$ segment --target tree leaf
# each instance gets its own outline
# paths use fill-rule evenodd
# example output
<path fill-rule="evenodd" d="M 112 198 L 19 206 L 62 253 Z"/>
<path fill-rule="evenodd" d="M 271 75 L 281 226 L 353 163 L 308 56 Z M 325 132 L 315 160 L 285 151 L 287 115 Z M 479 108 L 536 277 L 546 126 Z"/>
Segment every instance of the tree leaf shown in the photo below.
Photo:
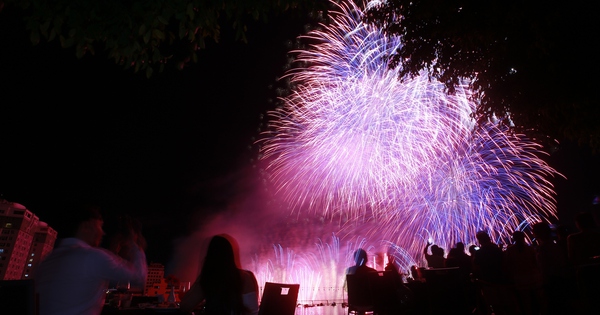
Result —
<path fill-rule="evenodd" d="M 146 26 L 147 25 L 143 24 L 141 25 L 140 26 L 138 32 L 138 34 L 143 36 L 144 35 L 146 34 Z"/>
<path fill-rule="evenodd" d="M 51 41 L 56 37 L 57 33 L 56 28 L 52 28 L 52 29 L 48 37 L 48 41 Z"/>
<path fill-rule="evenodd" d="M 49 27 L 51 22 L 51 19 L 47 19 L 45 22 L 40 25 L 40 30 L 42 35 L 47 36 Z"/>
<path fill-rule="evenodd" d="M 189 3 L 186 9 L 186 12 L 190 19 L 191 20 L 193 20 L 195 15 L 193 3 Z"/>
<path fill-rule="evenodd" d="M 40 40 L 40 36 L 39 31 L 35 30 L 37 31 L 32 30 L 30 36 L 30 40 L 34 46 L 38 44 Z"/>
<path fill-rule="evenodd" d="M 146 77 L 149 78 L 152 76 L 153 71 L 152 67 L 148 66 L 147 68 L 146 66 Z"/>
<path fill-rule="evenodd" d="M 168 19 L 164 17 L 159 15 L 157 18 L 163 25 L 168 25 L 169 23 L 168 24 Z"/>
<path fill-rule="evenodd" d="M 148 33 L 147 31 L 143 37 L 143 40 L 145 44 L 148 44 L 152 34 L 149 30 Z"/>
<path fill-rule="evenodd" d="M 76 57 L 79 59 L 81 59 L 85 53 L 84 45 L 83 47 L 80 43 L 76 46 Z"/>
<path fill-rule="evenodd" d="M 153 49 L 152 61 L 155 62 L 159 61 L 162 57 L 162 55 L 159 50 L 159 49 L 154 48 L 156 49 Z"/>
<path fill-rule="evenodd" d="M 154 29 L 152 32 L 152 36 L 155 38 L 162 40 L 166 39 L 165 38 L 165 36 L 164 32 L 158 29 Z"/>

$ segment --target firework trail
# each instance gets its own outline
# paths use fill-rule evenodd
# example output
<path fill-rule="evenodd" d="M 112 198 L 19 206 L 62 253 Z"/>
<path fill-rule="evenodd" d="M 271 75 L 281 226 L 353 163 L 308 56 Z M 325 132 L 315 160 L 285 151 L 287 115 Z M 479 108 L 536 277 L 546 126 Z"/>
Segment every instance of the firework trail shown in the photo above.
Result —
<path fill-rule="evenodd" d="M 293 52 L 297 66 L 286 75 L 292 84 L 290 94 L 282 99 L 282 106 L 271 113 L 270 129 L 262 143 L 262 159 L 268 162 L 267 171 L 278 192 L 298 215 L 318 215 L 346 222 L 340 230 L 348 235 L 361 233 L 373 239 L 388 241 L 402 250 L 402 256 L 411 256 L 417 261 L 426 240 L 432 240 L 445 249 L 459 241 L 467 244 L 474 241 L 477 230 L 487 230 L 498 243 L 507 240 L 511 232 L 527 223 L 554 218 L 556 211 L 553 186 L 548 178 L 559 174 L 540 158 L 544 153 L 539 145 L 521 135 L 511 133 L 507 127 L 493 120 L 478 126 L 472 116 L 476 106 L 466 82 L 451 95 L 446 94 L 443 84 L 429 79 L 426 74 L 402 81 L 398 81 L 398 69 L 389 69 L 386 59 L 401 45 L 399 39 L 387 37 L 379 30 L 361 22 L 362 8 L 351 2 L 342 2 L 330 16 L 330 22 L 300 38 L 309 43 L 309 48 Z"/>

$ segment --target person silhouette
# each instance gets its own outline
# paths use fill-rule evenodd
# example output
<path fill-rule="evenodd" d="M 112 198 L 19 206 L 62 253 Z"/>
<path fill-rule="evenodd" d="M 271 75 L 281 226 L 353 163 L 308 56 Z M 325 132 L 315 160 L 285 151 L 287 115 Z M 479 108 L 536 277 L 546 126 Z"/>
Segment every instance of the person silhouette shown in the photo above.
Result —
<path fill-rule="evenodd" d="M 600 288 L 597 286 L 600 281 L 600 232 L 591 213 L 587 212 L 583 212 L 576 215 L 575 222 L 579 231 L 568 236 L 567 240 L 568 258 L 575 270 L 577 286 L 581 295 L 585 310 L 593 310 L 597 298 L 600 294 Z"/>
<path fill-rule="evenodd" d="M 567 246 L 569 259 L 575 267 L 582 265 L 600 261 L 600 232 L 591 213 L 583 212 L 576 215 L 575 222 L 579 231 L 575 233 L 571 234 L 567 237 Z"/>
<path fill-rule="evenodd" d="M 497 245 L 492 242 L 488 233 L 484 231 L 480 231 L 476 233 L 476 237 L 479 243 L 479 250 L 475 251 L 475 255 L 473 259 L 473 270 L 476 277 L 481 280 L 491 283 L 505 283 L 506 279 L 503 270 L 503 252 Z"/>
<path fill-rule="evenodd" d="M 258 286 L 256 278 L 251 271 L 240 269 L 236 261 L 237 247 L 237 241 L 227 234 L 214 235 L 209 244 L 200 274 L 190 289 L 181 300 L 180 310 L 184 312 L 191 312 L 203 303 L 205 315 L 254 315 L 258 314 Z"/>
<path fill-rule="evenodd" d="M 145 242 L 139 230 L 131 229 L 126 230 L 120 239 L 119 250 L 123 257 L 100 247 L 104 234 L 103 226 L 104 222 L 99 208 L 95 206 L 81 206 L 77 205 L 71 210 L 70 227 L 67 231 L 70 236 L 60 240 L 57 246 L 39 265 L 34 275 L 36 291 L 39 298 L 39 313 L 44 315 L 95 314 L 100 314 L 104 305 L 107 290 L 110 282 L 129 283 L 133 288 L 144 289 L 147 274 L 147 264 L 144 250 Z"/>
<path fill-rule="evenodd" d="M 399 271 L 398 267 L 395 262 L 395 256 L 391 255 L 388 254 L 388 262 L 385 266 L 384 269 L 385 271 L 394 272 L 397 274 L 400 274 Z"/>
<path fill-rule="evenodd" d="M 437 245 L 432 245 L 432 243 L 428 241 L 423 251 L 428 268 L 444 268 L 445 266 L 444 250 Z M 431 248 L 431 254 L 427 253 L 430 246 Z"/>
<path fill-rule="evenodd" d="M 368 257 L 367 253 L 364 249 L 360 248 L 360 249 L 356 250 L 353 255 L 355 263 L 355 265 L 348 268 L 346 272 L 346 274 L 361 274 L 371 272 L 377 272 L 376 270 L 366 265 L 368 261 Z"/>
<path fill-rule="evenodd" d="M 355 265 L 348 267 L 346 271 L 346 275 L 355 275 L 359 276 L 364 280 L 368 280 L 368 286 L 374 283 L 372 282 L 373 278 L 378 276 L 377 271 L 372 268 L 367 266 L 368 258 L 367 252 L 364 249 L 360 248 L 354 252 L 353 256 Z M 345 277 L 344 284 L 344 288 L 351 294 L 352 290 L 348 290 L 347 276 Z M 366 310 L 360 309 L 354 310 L 360 315 L 364 315 Z M 361 288 L 360 291 L 364 293 L 365 288 Z"/>
<path fill-rule="evenodd" d="M 554 242 L 552 235 L 552 231 L 549 224 L 545 222 L 538 222 L 533 225 L 533 234 L 537 244 L 535 247 L 537 264 L 541 272 L 545 299 L 545 307 L 549 314 L 563 314 L 568 313 L 569 308 L 566 301 L 570 290 L 569 286 L 570 268 L 568 260 L 560 246 Z"/>
<path fill-rule="evenodd" d="M 388 284 L 385 289 L 391 292 L 385 292 L 385 297 L 380 298 L 383 300 L 382 304 L 386 306 L 381 311 L 382 314 L 393 314 L 402 313 L 403 309 L 407 311 L 414 306 L 415 300 L 413 291 L 405 285 L 396 263 L 396 258 L 392 253 L 388 252 L 388 262 L 385 267 L 382 279 Z"/>
<path fill-rule="evenodd" d="M 465 245 L 461 242 L 457 242 L 455 248 L 451 248 L 446 259 L 445 264 L 446 267 L 457 267 L 461 268 L 461 273 L 468 275 L 471 273 L 472 267 L 471 261 L 471 257 L 465 253 Z"/>
<path fill-rule="evenodd" d="M 518 307 L 516 297 L 508 284 L 503 265 L 504 259 L 504 254 L 501 247 L 492 242 L 489 234 L 485 231 L 480 231 L 476 233 L 476 238 L 479 244 L 480 249 L 475 251 L 475 256 L 473 260 L 473 274 L 480 289 L 481 294 L 478 298 L 478 308 L 484 310 L 491 305 L 495 314 L 518 314 Z"/>
<path fill-rule="evenodd" d="M 507 247 L 504 253 L 504 263 L 508 278 L 514 288 L 521 311 L 525 314 L 538 314 L 541 310 L 543 299 L 542 280 L 542 276 L 537 263 L 535 249 L 525 242 L 525 233 L 521 231 L 514 231 L 512 235 L 513 243 Z"/>

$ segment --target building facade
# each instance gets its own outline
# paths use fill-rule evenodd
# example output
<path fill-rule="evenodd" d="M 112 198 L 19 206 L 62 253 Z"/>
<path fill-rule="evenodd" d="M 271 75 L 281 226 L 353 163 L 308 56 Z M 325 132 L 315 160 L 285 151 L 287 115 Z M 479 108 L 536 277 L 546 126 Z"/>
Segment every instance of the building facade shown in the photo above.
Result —
<path fill-rule="evenodd" d="M 41 222 L 37 216 L 20 204 L 0 199 L 0 280 L 18 280 L 31 278 L 32 273 L 37 265 L 52 249 L 57 236 L 56 231 L 43 222 Z"/>
<path fill-rule="evenodd" d="M 191 285 L 190 282 L 181 282 L 173 276 L 169 276 L 165 277 L 165 266 L 159 263 L 150 263 L 148 266 L 148 272 L 146 286 L 144 293 L 145 296 L 159 297 L 159 300 L 166 301 L 172 290 L 176 300 L 180 302 L 180 298 L 189 290 Z"/>
<path fill-rule="evenodd" d="M 0 199 L 0 280 L 13 280 L 32 279 L 36 268 L 45 256 L 51 252 L 57 239 L 57 231 L 43 222 L 34 214 L 24 206 L 20 204 Z M 179 301 L 179 295 L 188 291 L 191 283 L 173 283 L 165 279 L 165 266 L 160 263 L 149 263 L 146 285 L 143 291 L 138 293 L 148 296 L 159 296 L 166 301 L 170 292 L 173 290 Z"/>
<path fill-rule="evenodd" d="M 144 294 L 148 296 L 153 296 L 159 293 L 155 289 L 155 284 L 160 284 L 164 278 L 165 266 L 159 263 L 150 263 L 148 266 L 148 272 L 145 291 Z"/>
<path fill-rule="evenodd" d="M 47 225 L 45 222 L 39 221 L 38 226 L 34 235 L 22 276 L 22 279 L 27 279 L 32 278 L 34 269 L 40 264 L 41 260 L 53 250 L 54 244 L 57 238 L 57 231 Z"/>

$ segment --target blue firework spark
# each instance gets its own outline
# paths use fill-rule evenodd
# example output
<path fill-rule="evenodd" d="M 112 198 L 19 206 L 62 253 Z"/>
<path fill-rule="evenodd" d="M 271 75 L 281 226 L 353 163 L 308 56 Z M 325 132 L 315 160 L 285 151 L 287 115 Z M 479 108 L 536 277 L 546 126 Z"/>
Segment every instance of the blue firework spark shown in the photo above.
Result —
<path fill-rule="evenodd" d="M 362 8 L 352 2 L 342 2 L 330 14 L 331 22 L 301 37 L 313 44 L 306 49 L 294 51 L 297 66 L 286 74 L 291 83 L 291 93 L 281 99 L 283 105 L 271 113 L 270 129 L 262 143 L 262 159 L 268 162 L 267 170 L 277 190 L 298 214 L 316 214 L 342 221 L 344 233 L 364 233 L 370 237 L 391 242 L 417 259 L 423 247 L 423 240 L 429 239 L 445 248 L 459 241 L 470 243 L 478 230 L 486 230 L 499 242 L 506 240 L 512 231 L 530 222 L 552 219 L 556 214 L 555 194 L 550 179 L 559 174 L 541 158 L 545 153 L 541 146 L 521 135 L 513 133 L 498 120 L 477 124 L 472 116 L 477 105 L 466 81 L 452 95 L 446 94 L 443 85 L 425 75 L 398 81 L 398 69 L 390 69 L 387 59 L 400 45 L 400 38 L 390 38 L 375 27 L 361 23 Z"/>

